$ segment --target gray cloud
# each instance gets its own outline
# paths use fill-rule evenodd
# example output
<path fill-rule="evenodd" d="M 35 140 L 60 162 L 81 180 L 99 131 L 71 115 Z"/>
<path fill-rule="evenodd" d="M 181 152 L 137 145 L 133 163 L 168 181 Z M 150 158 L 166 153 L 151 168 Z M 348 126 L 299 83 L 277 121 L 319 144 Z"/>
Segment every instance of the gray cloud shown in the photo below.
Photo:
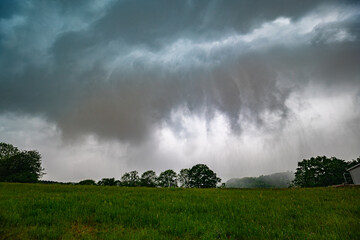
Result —
<path fill-rule="evenodd" d="M 94 135 L 105 141 L 115 141 L 135 147 L 127 160 L 134 164 L 151 155 L 149 163 L 170 157 L 156 152 L 157 133 L 168 127 L 181 139 L 189 127 L 184 125 L 181 117 L 173 118 L 179 112 L 190 119 L 195 116 L 203 118 L 211 132 L 211 124 L 218 114 L 225 116 L 228 122 L 231 136 L 245 137 L 253 126 L 264 135 L 272 133 L 272 140 L 285 137 L 281 134 L 299 119 L 298 105 L 306 106 L 309 102 L 308 89 L 317 89 L 313 93 L 319 98 L 326 99 L 330 96 L 355 96 L 354 91 L 360 92 L 359 39 L 360 5 L 349 0 L 340 4 L 335 1 L 271 1 L 171 1 L 140 2 L 136 1 L 34 1 L 9 2 L 0 12 L 0 114 L 15 113 L 22 115 L 38 116 L 56 125 L 66 141 L 81 139 L 85 136 Z M 346 127 L 359 134 L 356 122 L 360 115 L 349 115 Z M 302 139 L 299 144 L 310 152 L 309 146 L 303 142 L 312 140 Z M 358 104 L 353 103 L 354 111 L 358 113 Z M 229 159 L 236 159 L 236 154 L 232 153 Z M 207 155 L 203 154 L 197 159 L 205 159 Z M 351 155 L 351 149 L 344 149 Z M 293 105 L 295 95 L 297 105 Z"/>

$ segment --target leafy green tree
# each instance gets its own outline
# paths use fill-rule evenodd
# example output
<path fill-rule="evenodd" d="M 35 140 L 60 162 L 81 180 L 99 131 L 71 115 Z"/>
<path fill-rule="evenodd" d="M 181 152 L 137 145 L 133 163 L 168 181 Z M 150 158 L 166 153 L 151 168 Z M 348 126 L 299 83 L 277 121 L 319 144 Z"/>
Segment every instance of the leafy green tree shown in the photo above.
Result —
<path fill-rule="evenodd" d="M 186 188 L 190 187 L 189 182 L 189 169 L 182 169 L 178 175 L 178 180 L 180 183 L 180 187 L 182 187 Z"/>
<path fill-rule="evenodd" d="M 159 175 L 158 181 L 158 185 L 161 187 L 177 187 L 177 173 L 170 169 L 163 172 Z"/>
<path fill-rule="evenodd" d="M 0 145 L 0 159 L 9 158 L 7 157 L 13 156 L 19 153 L 21 151 L 18 148 L 13 146 L 13 145 L 1 142 Z"/>
<path fill-rule="evenodd" d="M 343 175 L 346 170 L 350 164 L 341 159 L 338 159 L 334 157 L 328 158 L 325 156 L 318 156 L 309 159 L 305 159 L 299 163 L 295 173 L 295 178 L 293 182 L 293 186 L 304 187 L 314 187 L 327 186 L 339 184 L 343 183 L 344 179 Z"/>
<path fill-rule="evenodd" d="M 96 185 L 96 182 L 94 180 L 90 179 L 85 179 L 87 180 L 83 180 L 78 183 L 80 185 Z"/>
<path fill-rule="evenodd" d="M 190 169 L 188 173 L 189 179 L 189 185 L 190 187 L 201 188 L 215 188 L 217 184 L 217 183 L 221 182 L 221 179 L 216 176 L 216 172 L 215 174 L 207 165 L 203 164 L 197 164 Z"/>
<path fill-rule="evenodd" d="M 121 185 L 124 186 L 132 187 L 139 186 L 140 184 L 140 179 L 137 171 L 132 171 L 124 174 L 121 179 Z"/>
<path fill-rule="evenodd" d="M 41 155 L 36 151 L 21 151 L 17 148 L 10 144 L 0 143 L 0 181 L 11 182 L 37 182 L 42 175 L 44 174 L 43 170 L 44 170 L 41 166 Z"/>
<path fill-rule="evenodd" d="M 118 181 L 115 180 L 115 178 L 102 178 L 98 183 L 99 186 L 116 186 L 118 185 Z"/>
<path fill-rule="evenodd" d="M 155 187 L 157 183 L 157 177 L 155 172 L 151 170 L 144 172 L 141 176 L 140 180 L 141 184 L 141 186 L 150 187 Z"/>

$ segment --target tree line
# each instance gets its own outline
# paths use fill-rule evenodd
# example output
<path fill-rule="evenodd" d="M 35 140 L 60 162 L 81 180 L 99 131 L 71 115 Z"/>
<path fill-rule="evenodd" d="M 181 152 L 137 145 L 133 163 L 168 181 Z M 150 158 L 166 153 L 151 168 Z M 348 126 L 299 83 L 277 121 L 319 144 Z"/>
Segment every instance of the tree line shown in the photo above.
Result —
<path fill-rule="evenodd" d="M 230 179 L 225 183 L 227 188 L 287 188 L 292 184 L 290 183 L 294 180 L 295 176 L 294 172 L 286 171 L 288 172 L 281 172 L 275 173 L 268 175 L 262 175 L 258 177 L 252 177 L 234 178 Z"/>
<path fill-rule="evenodd" d="M 110 179 L 103 179 L 97 183 L 100 185 L 125 186 L 170 187 L 190 187 L 201 188 L 216 187 L 217 183 L 221 181 L 221 179 L 217 178 L 215 173 L 203 164 L 198 164 L 189 169 L 182 169 L 178 175 L 171 169 L 162 172 L 158 178 L 153 170 L 145 172 L 139 177 L 137 171 L 132 171 L 123 175 L 121 180 L 116 181 L 114 178 Z M 298 163 L 294 180 L 291 182 L 290 187 L 322 187 L 346 183 L 351 184 L 352 180 L 347 169 L 355 165 L 360 163 L 360 156 L 356 160 L 348 161 L 334 157 L 318 156 L 308 159 L 304 159 Z M 266 176 L 260 176 L 259 178 L 252 178 L 256 180 L 257 187 L 265 188 L 272 186 L 265 184 L 262 178 L 266 178 Z M 83 182 L 78 183 L 83 184 L 90 183 L 88 179 Z M 91 184 L 96 185 L 95 180 Z"/>
<path fill-rule="evenodd" d="M 81 181 L 77 184 L 84 185 L 117 186 L 123 186 L 134 187 L 138 186 L 151 187 L 174 187 L 197 188 L 215 188 L 222 181 L 209 167 L 204 164 L 198 164 L 190 168 L 181 170 L 178 174 L 171 169 L 161 172 L 158 177 L 153 170 L 146 171 L 140 177 L 137 171 L 126 172 L 118 181 L 113 178 L 104 178 L 97 182 L 90 179 Z M 295 174 L 295 178 L 292 182 L 291 187 L 318 187 L 334 185 L 345 183 L 351 183 L 351 178 L 345 179 L 349 172 L 346 170 L 355 165 L 360 163 L 360 156 L 355 160 L 347 161 L 333 157 L 329 158 L 325 156 L 317 156 L 309 159 L 305 159 L 299 162 Z M 12 145 L 5 143 L 0 143 L 0 182 L 39 182 L 39 179 L 45 174 L 41 164 L 41 156 L 39 152 L 33 150 L 31 151 L 20 150 Z M 51 181 L 40 181 L 44 183 L 56 183 Z"/>
<path fill-rule="evenodd" d="M 122 176 L 120 180 L 115 180 L 115 178 L 103 178 L 97 183 L 93 180 L 90 179 L 81 181 L 77 184 L 82 185 L 89 185 L 112 186 L 116 186 L 135 187 L 139 186 L 146 187 L 164 187 L 173 188 L 177 187 L 190 188 L 215 188 L 217 184 L 221 182 L 221 179 L 216 176 L 216 173 L 211 170 L 207 165 L 203 164 L 197 164 L 191 168 L 183 169 L 178 174 L 174 171 L 170 169 L 161 172 L 159 176 L 152 170 L 145 171 L 140 177 L 137 171 L 131 171 L 126 173 Z"/>
<path fill-rule="evenodd" d="M 174 187 L 197 188 L 215 188 L 221 180 L 206 164 L 198 164 L 188 169 L 182 169 L 178 174 L 174 171 L 170 169 L 160 173 L 158 177 L 153 170 L 146 171 L 140 177 L 137 171 L 126 172 L 119 181 L 114 178 L 103 178 L 97 183 L 93 180 L 89 179 L 81 181 L 77 184 L 82 185 L 117 186 L 123 186 L 134 187 L 138 186 L 151 187 Z M 0 143 L 0 182 L 28 182 L 33 183 L 38 182 L 41 177 L 45 174 L 44 170 L 41 166 L 41 155 L 36 151 L 28 151 L 20 150 L 12 145 L 5 143 Z M 46 181 L 40 181 L 43 183 L 58 183 L 60 182 Z"/>

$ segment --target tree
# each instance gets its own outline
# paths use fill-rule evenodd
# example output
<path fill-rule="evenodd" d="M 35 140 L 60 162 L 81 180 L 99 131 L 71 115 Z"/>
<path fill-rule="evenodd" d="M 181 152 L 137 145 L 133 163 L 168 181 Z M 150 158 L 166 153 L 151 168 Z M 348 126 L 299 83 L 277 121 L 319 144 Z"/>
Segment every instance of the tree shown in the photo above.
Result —
<path fill-rule="evenodd" d="M 0 159 L 3 159 L 8 157 L 11 156 L 18 154 L 20 152 L 18 148 L 13 146 L 13 145 L 1 142 L 0 145 Z"/>
<path fill-rule="evenodd" d="M 43 169 L 41 166 L 41 155 L 36 151 L 22 151 L 10 144 L 0 143 L 0 181 L 11 182 L 37 182 L 40 177 L 44 175 Z"/>
<path fill-rule="evenodd" d="M 158 179 L 158 185 L 162 187 L 177 187 L 177 175 L 173 170 L 169 169 L 161 173 Z"/>
<path fill-rule="evenodd" d="M 203 188 L 215 188 L 217 184 L 217 183 L 221 182 L 221 179 L 216 176 L 216 172 L 215 174 L 207 165 L 203 164 L 197 164 L 190 169 L 188 173 L 189 179 L 189 185 L 190 187 Z"/>
<path fill-rule="evenodd" d="M 189 183 L 189 169 L 182 169 L 178 175 L 178 180 L 180 183 L 180 187 L 188 188 L 190 186 Z"/>
<path fill-rule="evenodd" d="M 87 180 L 83 180 L 78 183 L 80 185 L 96 185 L 96 182 L 94 180 L 90 179 L 85 179 Z"/>
<path fill-rule="evenodd" d="M 305 159 L 299 163 L 295 173 L 295 178 L 293 182 L 293 186 L 304 187 L 314 187 L 327 186 L 339 184 L 343 183 L 344 179 L 343 175 L 346 171 L 350 164 L 341 159 L 338 159 L 334 157 L 328 158 L 325 156 L 318 156 L 315 158 Z"/>
<path fill-rule="evenodd" d="M 102 178 L 98 183 L 99 186 L 116 186 L 118 185 L 118 181 L 115 180 L 115 178 Z"/>
<path fill-rule="evenodd" d="M 155 172 L 151 170 L 144 172 L 141 176 L 140 183 L 141 181 L 141 186 L 150 187 L 155 187 L 157 183 L 157 177 Z"/>
<path fill-rule="evenodd" d="M 140 179 L 137 171 L 132 171 L 128 173 L 126 173 L 124 174 L 121 179 L 121 185 L 123 186 L 134 187 L 139 185 L 140 183 Z"/>

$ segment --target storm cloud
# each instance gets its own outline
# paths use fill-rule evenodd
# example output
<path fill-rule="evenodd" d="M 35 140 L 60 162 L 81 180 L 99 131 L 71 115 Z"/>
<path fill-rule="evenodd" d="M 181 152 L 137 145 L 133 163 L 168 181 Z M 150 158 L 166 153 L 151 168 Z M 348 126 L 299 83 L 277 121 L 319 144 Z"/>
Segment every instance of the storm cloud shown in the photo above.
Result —
<path fill-rule="evenodd" d="M 360 4 L 349 1 L 214 1 L 2 1 L 0 8 L 0 140 L 44 151 L 44 162 L 49 178 L 66 179 L 97 178 L 112 174 L 117 177 L 130 168 L 141 170 L 172 168 L 176 170 L 200 162 L 207 163 L 224 178 L 245 176 L 249 174 L 266 174 L 274 171 L 293 170 L 298 161 L 313 154 L 334 155 L 349 159 L 359 156 L 360 136 L 359 118 L 360 74 Z M 98 165 L 104 165 L 104 170 L 99 170 Z M 74 161 L 75 156 L 81 164 Z"/>

